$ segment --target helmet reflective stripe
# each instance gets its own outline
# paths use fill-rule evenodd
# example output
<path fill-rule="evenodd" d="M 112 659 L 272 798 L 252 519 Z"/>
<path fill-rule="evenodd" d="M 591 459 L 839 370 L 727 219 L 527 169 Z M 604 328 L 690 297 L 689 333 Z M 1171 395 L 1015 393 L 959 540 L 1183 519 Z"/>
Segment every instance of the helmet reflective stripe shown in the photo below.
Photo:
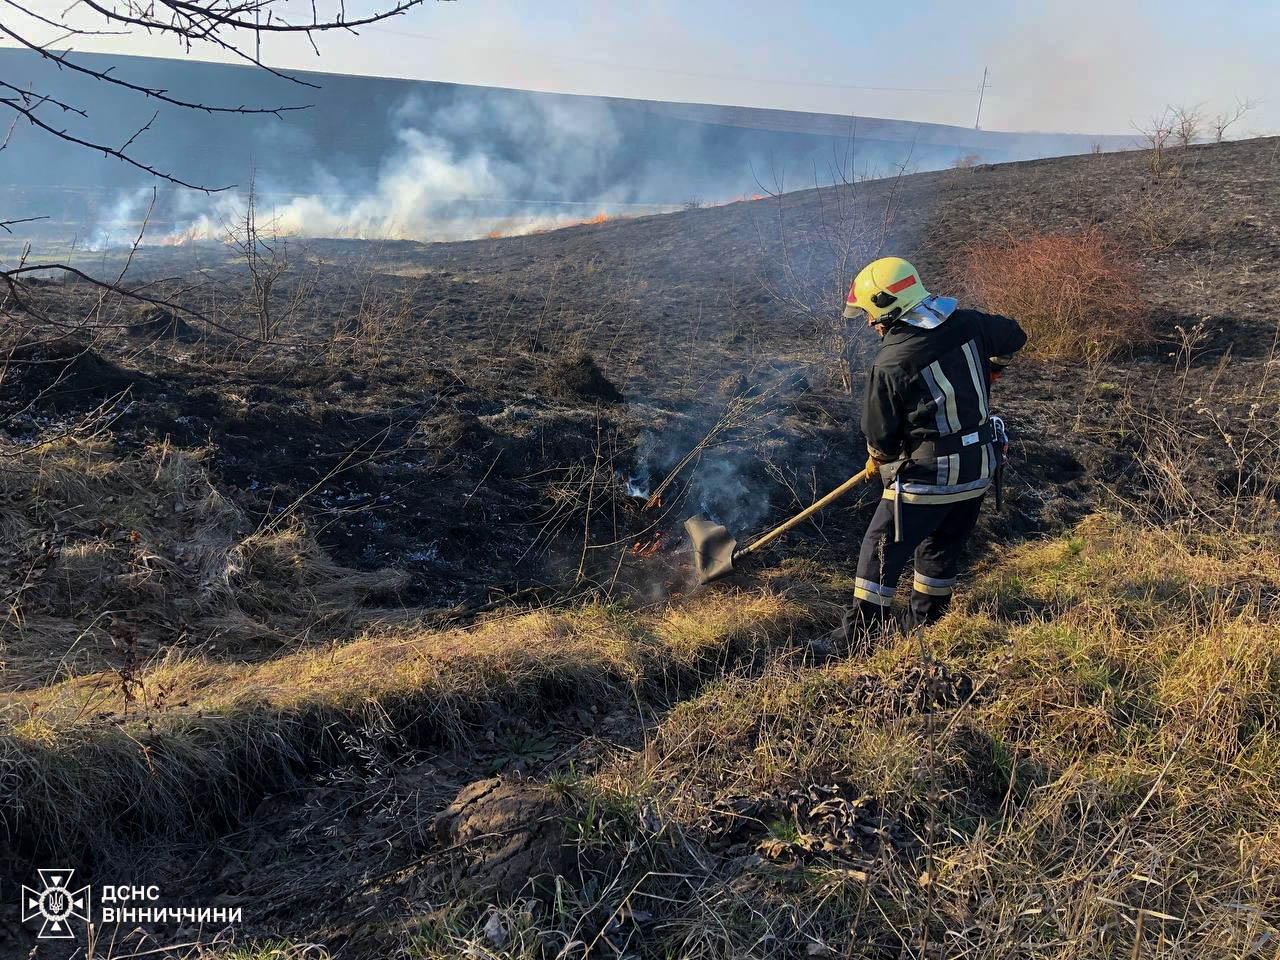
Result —
<path fill-rule="evenodd" d="M 844 315 L 852 319 L 862 309 L 873 322 L 879 324 L 892 322 L 917 306 L 929 296 L 915 268 L 907 261 L 899 257 L 884 257 L 870 263 L 857 274 L 847 297 Z"/>

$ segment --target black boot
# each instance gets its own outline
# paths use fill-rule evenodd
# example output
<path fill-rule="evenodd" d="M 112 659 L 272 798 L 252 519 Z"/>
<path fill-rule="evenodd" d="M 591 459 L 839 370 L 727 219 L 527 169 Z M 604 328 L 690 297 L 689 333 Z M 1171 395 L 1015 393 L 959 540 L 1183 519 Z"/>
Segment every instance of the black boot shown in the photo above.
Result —
<path fill-rule="evenodd" d="M 835 650 L 847 650 L 853 653 L 867 651 L 886 633 L 892 629 L 894 621 L 890 608 L 868 603 L 864 601 L 856 601 L 854 606 L 843 610 L 840 624 L 826 636 L 827 643 Z"/>
<path fill-rule="evenodd" d="M 928 594 L 917 590 L 913 590 L 906 617 L 904 621 L 904 628 L 909 629 L 923 628 L 939 620 L 946 612 L 951 604 L 952 598 L 951 594 L 941 596 Z"/>

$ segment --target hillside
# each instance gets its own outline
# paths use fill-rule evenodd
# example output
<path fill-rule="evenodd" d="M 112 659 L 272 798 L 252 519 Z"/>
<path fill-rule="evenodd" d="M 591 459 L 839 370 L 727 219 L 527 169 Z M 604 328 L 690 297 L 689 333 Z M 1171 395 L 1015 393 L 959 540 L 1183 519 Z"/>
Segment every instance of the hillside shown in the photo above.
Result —
<path fill-rule="evenodd" d="M 217 244 L 142 248 L 127 276 L 176 310 L 119 299 L 69 275 L 33 282 L 11 327 L 0 394 L 0 521 L 12 549 L 0 570 L 10 611 L 0 634 L 0 863 L 25 879 L 34 863 L 71 862 L 95 883 L 158 884 L 169 903 L 243 906 L 244 920 L 229 931 L 134 923 L 99 932 L 124 954 L 184 942 L 189 957 L 348 957 L 1273 957 L 1280 937 L 1280 528 L 1277 523 L 1280 140 L 1262 139 L 1151 154 L 1101 154 L 944 170 L 512 237 L 445 243 L 294 240 L 282 245 L 265 340 L 244 260 Z M 714 587 L 695 585 L 680 522 L 703 511 L 742 536 L 780 521 L 859 469 L 866 453 L 856 423 L 870 341 L 831 322 L 853 270 L 881 249 L 910 257 L 933 288 L 974 299 L 972 259 L 1043 236 L 1097 244 L 1128 278 L 1143 319 L 1134 336 L 1067 357 L 1036 347 L 998 383 L 997 400 L 1015 438 L 1005 508 L 986 507 L 955 608 L 936 628 L 853 649 L 827 639 L 851 593 L 851 558 L 873 505 L 870 494 L 841 503 Z M 35 942 L 6 902 L 0 950 L 25 957 Z M 1082 325 L 1106 329 L 1124 303 L 1086 299 Z M 109 250 L 76 265 L 113 276 L 125 256 Z M 1096 289 L 1082 271 L 1057 293 Z"/>
<path fill-rule="evenodd" d="M 186 99 L 262 107 L 309 105 L 309 109 L 275 115 L 211 115 L 138 101 L 134 96 L 41 60 L 30 52 L 0 48 L 0 76 L 18 79 L 87 113 L 63 117 L 70 134 L 98 142 L 123 142 L 122 127 L 138 128 L 159 111 L 131 151 L 158 170 L 181 173 L 189 182 L 244 192 L 252 177 L 264 199 L 281 208 L 307 197 L 291 228 L 316 235 L 390 236 L 427 240 L 482 236 L 513 218 L 550 223 L 614 214 L 678 209 L 691 200 L 719 203 L 783 185 L 788 189 L 829 182 L 836 166 L 848 174 L 892 170 L 903 163 L 916 170 L 942 169 L 964 158 L 992 162 L 1132 147 L 1134 137 L 992 132 L 873 118 L 567 95 L 368 77 L 305 73 L 306 88 L 250 67 L 162 59 L 80 54 L 83 64 Z M 7 217 L 50 216 L 23 229 L 29 239 L 97 248 L 131 241 L 151 203 L 149 176 L 112 158 L 67 149 L 64 142 L 23 123 L 14 128 L 0 180 L 0 203 Z M 222 198 L 162 183 L 150 219 L 152 237 L 184 232 L 205 213 L 216 218 Z"/>

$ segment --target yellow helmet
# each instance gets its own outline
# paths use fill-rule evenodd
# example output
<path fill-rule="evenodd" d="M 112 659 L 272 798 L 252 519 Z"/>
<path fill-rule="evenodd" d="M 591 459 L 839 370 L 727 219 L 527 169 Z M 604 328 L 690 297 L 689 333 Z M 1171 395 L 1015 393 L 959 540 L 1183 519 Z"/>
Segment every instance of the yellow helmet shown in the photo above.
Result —
<path fill-rule="evenodd" d="M 869 264 L 858 273 L 849 292 L 844 313 L 845 318 L 852 318 L 860 311 L 865 311 L 873 323 L 879 324 L 891 322 L 918 305 L 930 295 L 923 285 L 914 267 L 907 261 L 899 257 L 884 257 Z"/>

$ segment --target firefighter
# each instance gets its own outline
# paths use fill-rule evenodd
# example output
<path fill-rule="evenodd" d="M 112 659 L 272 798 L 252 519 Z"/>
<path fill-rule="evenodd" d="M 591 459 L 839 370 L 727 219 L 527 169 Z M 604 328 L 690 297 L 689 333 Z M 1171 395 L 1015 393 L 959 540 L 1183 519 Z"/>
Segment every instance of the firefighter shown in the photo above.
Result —
<path fill-rule="evenodd" d="M 887 622 L 895 590 L 906 563 L 914 558 L 914 577 L 905 622 L 910 626 L 930 623 L 945 613 L 954 588 L 960 556 L 977 520 L 984 494 L 998 481 L 1006 443 L 1002 422 L 990 412 L 990 386 L 1026 342 L 1026 334 L 1014 320 L 959 307 L 954 299 L 930 295 L 912 264 L 899 257 L 885 257 L 868 264 L 854 279 L 843 316 L 852 319 L 861 313 L 882 338 L 867 383 L 862 429 L 868 446 L 867 479 L 881 482 L 884 492 L 862 542 L 856 573 L 854 620 L 864 625 Z"/>

